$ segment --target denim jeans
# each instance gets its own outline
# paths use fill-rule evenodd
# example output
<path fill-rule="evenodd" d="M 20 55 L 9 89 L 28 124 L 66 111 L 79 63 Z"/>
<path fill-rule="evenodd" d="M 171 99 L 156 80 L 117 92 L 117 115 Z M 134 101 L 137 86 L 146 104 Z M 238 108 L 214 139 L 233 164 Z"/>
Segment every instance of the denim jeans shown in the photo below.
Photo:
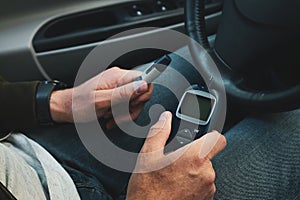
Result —
<path fill-rule="evenodd" d="M 217 176 L 216 181 L 217 191 L 215 199 L 278 199 L 293 200 L 300 199 L 300 110 L 296 110 L 291 112 L 249 117 L 242 121 L 225 134 L 228 143 L 225 151 L 221 152 L 213 161 Z"/>
<path fill-rule="evenodd" d="M 212 160 L 217 176 L 216 180 L 217 192 L 214 199 L 300 199 L 300 109 L 296 111 L 269 115 L 250 117 L 240 122 L 225 134 L 228 143 L 225 150 Z M 30 136 L 39 143 L 43 145 L 62 165 L 67 171 L 73 179 L 77 187 L 79 193 L 83 199 L 125 199 L 126 184 L 130 175 L 110 169 L 104 165 L 100 163 L 89 154 L 82 145 L 72 125 L 63 125 L 50 129 L 44 130 L 43 135 L 38 135 L 31 132 Z"/>
<path fill-rule="evenodd" d="M 216 199 L 299 199 L 300 179 L 300 112 L 298 110 L 284 114 L 278 114 L 259 116 L 255 116 L 245 119 L 228 131 L 225 135 L 228 141 L 227 148 L 213 160 L 214 166 L 217 173 L 216 185 L 217 189 Z M 120 172 L 110 168 L 96 160 L 92 155 L 90 155 L 81 142 L 74 126 L 70 124 L 25 131 L 29 136 L 47 149 L 61 164 L 67 171 L 73 179 L 82 198 L 83 199 L 125 199 L 126 186 L 130 177 L 129 173 Z M 175 112 L 178 101 L 171 101 L 172 97 L 172 93 L 161 86 L 156 85 L 154 89 L 154 94 L 150 101 L 146 106 L 137 123 L 141 125 L 144 125 L 150 122 L 148 112 L 151 106 L 155 104 L 160 104 L 167 110 Z M 108 137 L 121 148 L 138 153 L 143 144 L 144 140 L 131 137 L 120 130 L 116 129 L 107 133 Z M 183 61 L 172 55 L 172 67 L 183 75 L 187 77 L 191 84 L 198 83 L 199 77 L 196 72 L 191 73 L 191 69 L 189 69 L 189 63 Z M 178 85 L 178 90 L 184 91 L 187 86 L 174 83 Z M 161 80 L 169 80 L 168 77 L 161 76 Z M 186 48 L 183 53 L 187 54 Z M 171 79 L 176 82 L 176 78 Z"/>
<path fill-rule="evenodd" d="M 118 199 L 126 189 L 126 184 L 130 176 L 130 174 L 123 173 L 110 168 L 101 163 L 92 156 L 86 149 L 81 142 L 74 125 L 71 124 L 67 125 L 61 125 L 57 126 L 25 131 L 25 134 L 45 148 L 65 169 L 69 174 L 73 180 L 82 199 L 101 199 L 105 200 Z"/>

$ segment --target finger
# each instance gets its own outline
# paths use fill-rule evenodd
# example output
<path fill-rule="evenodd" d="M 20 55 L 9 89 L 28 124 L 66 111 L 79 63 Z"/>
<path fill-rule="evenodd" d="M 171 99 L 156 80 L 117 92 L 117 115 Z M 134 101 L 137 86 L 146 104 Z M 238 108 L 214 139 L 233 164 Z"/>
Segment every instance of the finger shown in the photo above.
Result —
<path fill-rule="evenodd" d="M 140 114 L 144 106 L 144 104 L 139 104 L 139 105 L 133 108 L 129 111 L 130 115 L 119 115 L 113 118 L 107 122 L 106 127 L 107 129 L 111 129 L 115 127 L 117 125 L 126 122 L 131 121 L 137 119 L 137 118 Z M 110 119 L 112 116 L 111 114 L 111 116 Z M 108 119 L 107 117 L 106 119 Z"/>
<path fill-rule="evenodd" d="M 144 107 L 145 103 L 141 103 L 135 106 L 136 107 L 131 107 L 130 110 L 130 114 L 132 119 L 135 120 L 136 120 L 142 111 Z"/>
<path fill-rule="evenodd" d="M 226 145 L 226 141 L 225 137 L 216 131 L 212 131 L 214 132 L 208 133 L 199 139 L 194 141 L 194 142 L 182 148 L 183 149 L 187 148 L 187 152 L 184 154 L 189 157 L 198 157 L 200 160 L 206 158 L 211 159 L 217 154 L 224 149 Z"/>
<path fill-rule="evenodd" d="M 206 200 L 213 200 L 214 198 L 215 193 L 216 191 L 216 187 L 214 183 L 208 190 L 205 197 L 203 198 Z"/>
<path fill-rule="evenodd" d="M 199 144 L 198 151 L 199 154 L 198 154 L 200 158 L 204 158 L 206 157 L 211 160 L 214 157 L 226 147 L 226 141 L 225 137 L 216 131 L 214 131 L 205 135 L 197 141 L 196 142 L 195 146 Z"/>
<path fill-rule="evenodd" d="M 226 146 L 226 138 L 221 134 L 216 131 L 212 132 L 213 133 L 208 134 L 204 144 L 205 146 L 205 148 L 202 148 L 202 152 L 203 156 L 207 155 L 208 159 L 210 159 L 210 160 L 223 150 Z M 201 152 L 200 153 L 201 155 Z"/>
<path fill-rule="evenodd" d="M 122 73 L 125 75 L 121 76 L 121 77 L 118 81 L 118 86 L 121 86 L 129 83 L 132 82 L 138 77 L 142 74 L 142 72 L 134 70 L 128 70 L 120 69 L 120 73 Z"/>
<path fill-rule="evenodd" d="M 111 106 L 112 91 L 108 90 L 98 90 L 94 92 L 96 93 L 95 94 L 94 98 L 96 99 L 94 99 L 96 110 L 100 109 L 104 110 L 105 109 L 109 109 Z"/>
<path fill-rule="evenodd" d="M 111 97 L 112 103 L 113 104 L 117 104 L 128 100 L 133 99 L 142 94 L 147 92 L 148 90 L 148 86 L 147 82 L 143 81 L 136 81 L 122 86 L 109 91 L 112 93 L 112 99 Z"/>
<path fill-rule="evenodd" d="M 167 140 L 168 140 L 171 131 L 171 127 L 172 115 L 170 112 L 164 112 L 160 117 L 157 123 L 151 127 L 147 138 L 141 151 L 143 153 L 149 153 L 154 151 L 163 150 Z"/>
<path fill-rule="evenodd" d="M 152 96 L 153 90 L 154 89 L 153 84 L 150 84 L 149 89 L 148 87 L 148 92 L 145 93 L 139 96 L 132 100 L 134 101 L 131 102 L 131 106 L 135 106 L 141 103 L 142 102 L 146 102 L 150 100 Z"/>
<path fill-rule="evenodd" d="M 106 124 L 106 129 L 110 130 L 117 126 L 117 125 L 114 119 L 112 118 L 109 120 L 108 121 Z"/>
<path fill-rule="evenodd" d="M 130 99 L 140 95 L 148 91 L 148 84 L 144 81 L 136 81 L 123 86 L 112 89 L 104 90 L 99 90 L 95 91 L 95 102 L 96 108 L 100 107 L 101 108 L 110 108 L 113 104 L 117 104 L 123 102 L 129 101 Z"/>
<path fill-rule="evenodd" d="M 110 108 L 107 112 L 106 110 L 106 112 L 103 116 L 104 119 L 107 119 L 112 117 L 112 112 Z"/>

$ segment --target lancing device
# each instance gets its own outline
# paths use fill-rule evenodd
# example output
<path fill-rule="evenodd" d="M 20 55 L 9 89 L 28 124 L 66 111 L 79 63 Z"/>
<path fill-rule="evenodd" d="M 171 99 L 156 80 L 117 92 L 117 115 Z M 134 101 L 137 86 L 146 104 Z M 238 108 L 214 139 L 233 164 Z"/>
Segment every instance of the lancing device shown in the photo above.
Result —
<path fill-rule="evenodd" d="M 162 57 L 153 62 L 142 74 L 142 75 L 135 79 L 135 81 L 138 81 L 143 80 L 147 82 L 149 84 L 153 82 L 163 71 L 167 68 L 171 61 L 171 58 L 167 55 L 166 55 Z"/>

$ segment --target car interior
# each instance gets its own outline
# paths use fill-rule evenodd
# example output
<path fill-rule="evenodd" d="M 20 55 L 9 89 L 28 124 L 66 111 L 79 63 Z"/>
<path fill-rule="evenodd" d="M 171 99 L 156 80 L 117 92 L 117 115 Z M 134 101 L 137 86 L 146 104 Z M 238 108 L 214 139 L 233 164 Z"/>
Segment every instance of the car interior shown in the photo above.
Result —
<path fill-rule="evenodd" d="M 206 122 L 208 118 L 212 117 L 211 127 L 223 130 L 224 133 L 244 118 L 252 114 L 287 111 L 299 108 L 300 97 L 299 64 L 298 48 L 300 44 L 299 36 L 300 30 L 299 2 L 293 1 L 275 0 L 246 0 L 242 1 L 234 0 L 91 0 L 82 1 L 78 0 L 42 1 L 32 0 L 22 1 L 18 0 L 2 2 L 0 17 L 0 75 L 8 81 L 59 80 L 72 87 L 82 63 L 94 48 L 100 46 L 104 48 L 115 45 L 122 45 L 125 41 L 150 37 L 158 38 L 161 43 L 168 43 L 172 41 L 160 41 L 167 34 L 167 30 L 173 30 L 186 35 L 201 45 L 203 49 L 193 43 L 185 41 L 173 41 L 173 47 L 173 52 L 161 49 L 147 48 L 134 50 L 120 56 L 107 66 L 102 67 L 109 68 L 115 66 L 126 69 L 133 69 L 144 70 L 148 64 L 168 54 L 172 60 L 170 67 L 182 74 L 194 86 L 193 90 L 203 90 L 213 96 L 204 96 L 209 102 L 214 101 L 214 97 L 221 98 L 226 98 L 226 102 L 213 104 L 200 122 Z M 153 105 L 158 104 L 172 112 L 174 116 L 183 116 L 192 109 L 187 105 L 192 105 L 189 95 L 196 95 L 198 92 L 187 92 L 187 85 L 176 84 L 176 76 L 171 73 L 163 74 L 156 80 L 173 84 L 181 97 L 176 96 L 162 85 L 155 85 L 153 97 L 146 105 L 143 112 L 136 123 L 142 126 L 150 125 L 149 111 Z M 129 137 L 110 134 L 109 138 L 122 148 L 138 152 L 144 140 Z M 219 70 L 222 80 L 210 78 L 215 75 L 208 62 L 201 57 L 204 48 L 206 56 L 210 56 Z M 76 131 L 72 125 L 52 127 L 42 131 L 49 135 L 54 131 Z M 175 130 L 171 139 L 175 137 L 181 145 L 191 142 L 184 137 L 175 136 L 178 131 L 176 124 L 179 121 L 174 120 L 173 125 Z M 175 53 L 186 55 L 197 66 L 201 68 L 201 75 L 196 73 L 193 65 Z M 214 122 L 220 118 L 224 117 L 224 123 L 218 127 Z M 125 176 L 120 182 L 125 181 L 129 178 L 122 173 L 116 172 L 116 177 Z M 41 128 L 33 130 L 24 130 L 32 133 L 35 139 L 35 132 L 41 132 Z M 118 34 L 125 31 L 126 35 Z M 225 94 L 220 95 L 224 89 Z M 96 71 L 92 76 L 100 72 Z"/>

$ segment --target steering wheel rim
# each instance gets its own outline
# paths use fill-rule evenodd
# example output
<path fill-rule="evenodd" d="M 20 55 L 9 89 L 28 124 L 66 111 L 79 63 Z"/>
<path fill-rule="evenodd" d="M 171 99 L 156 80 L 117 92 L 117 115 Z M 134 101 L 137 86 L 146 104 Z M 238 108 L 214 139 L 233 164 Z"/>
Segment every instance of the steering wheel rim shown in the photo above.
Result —
<path fill-rule="evenodd" d="M 224 84 L 228 99 L 240 105 L 244 106 L 249 110 L 273 112 L 291 110 L 299 108 L 300 96 L 300 84 L 281 91 L 257 91 L 246 88 L 240 87 L 237 80 L 234 77 L 234 73 L 231 68 L 227 65 L 213 48 L 209 44 L 206 32 L 205 13 L 205 0 L 187 0 L 185 9 L 186 23 L 186 29 L 189 36 L 207 50 L 207 51 L 216 63 L 222 75 L 223 83 L 215 81 L 213 87 L 219 88 L 219 84 Z M 202 76 L 210 77 L 212 73 L 211 74 L 210 70 L 201 58 L 199 50 L 196 45 L 190 42 L 189 48 L 195 63 L 204 68 L 200 70 L 203 72 Z"/>

